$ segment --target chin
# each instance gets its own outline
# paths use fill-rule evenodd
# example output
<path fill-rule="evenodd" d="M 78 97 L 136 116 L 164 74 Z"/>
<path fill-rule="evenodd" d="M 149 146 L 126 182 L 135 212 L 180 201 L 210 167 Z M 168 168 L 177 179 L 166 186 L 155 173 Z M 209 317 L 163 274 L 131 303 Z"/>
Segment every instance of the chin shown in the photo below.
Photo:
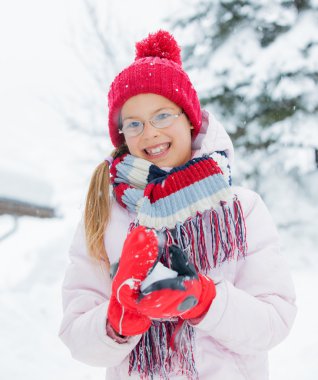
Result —
<path fill-rule="evenodd" d="M 176 162 L 172 163 L 168 161 L 158 164 L 155 164 L 159 167 L 162 168 L 166 167 L 167 168 L 174 168 L 185 164 L 188 161 L 180 162 Z"/>

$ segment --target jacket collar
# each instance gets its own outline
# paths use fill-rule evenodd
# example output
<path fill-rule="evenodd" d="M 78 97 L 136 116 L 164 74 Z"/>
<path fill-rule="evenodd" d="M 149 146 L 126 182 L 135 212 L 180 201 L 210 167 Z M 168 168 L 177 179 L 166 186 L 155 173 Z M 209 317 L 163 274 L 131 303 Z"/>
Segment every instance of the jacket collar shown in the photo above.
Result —
<path fill-rule="evenodd" d="M 192 158 L 199 157 L 206 153 L 210 153 L 216 151 L 225 151 L 227 155 L 229 162 L 230 166 L 232 166 L 234 161 L 234 150 L 232 142 L 229 136 L 222 125 L 213 115 L 208 113 L 206 110 L 202 110 L 202 125 L 199 133 L 195 140 L 192 143 Z"/>

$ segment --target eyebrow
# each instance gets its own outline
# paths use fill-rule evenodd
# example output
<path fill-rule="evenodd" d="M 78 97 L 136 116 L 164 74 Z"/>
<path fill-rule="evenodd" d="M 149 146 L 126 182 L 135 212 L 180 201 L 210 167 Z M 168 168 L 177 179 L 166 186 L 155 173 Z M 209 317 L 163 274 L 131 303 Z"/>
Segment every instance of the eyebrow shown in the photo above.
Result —
<path fill-rule="evenodd" d="M 155 114 L 162 110 L 170 109 L 173 110 L 175 109 L 172 107 L 166 106 L 168 107 L 162 107 L 156 110 L 151 113 L 151 117 Z M 139 119 L 139 117 L 137 116 L 127 116 L 129 117 L 124 117 L 126 118 L 122 119 L 122 122 L 128 119 Z"/>

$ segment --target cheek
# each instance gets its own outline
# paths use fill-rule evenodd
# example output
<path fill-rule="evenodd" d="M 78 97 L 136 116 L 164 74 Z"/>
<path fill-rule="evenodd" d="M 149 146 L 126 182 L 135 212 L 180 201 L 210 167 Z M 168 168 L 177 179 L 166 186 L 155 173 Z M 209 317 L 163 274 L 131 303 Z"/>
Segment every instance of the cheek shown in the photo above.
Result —
<path fill-rule="evenodd" d="M 191 141 L 192 143 L 191 136 L 191 131 L 187 129 L 183 131 L 182 132 L 181 134 L 181 130 L 175 137 L 175 142 L 176 140 L 178 144 L 183 146 L 185 149 L 189 144 L 191 147 Z"/>
<path fill-rule="evenodd" d="M 136 156 L 140 156 L 142 155 L 142 151 L 138 148 L 138 143 L 135 141 L 134 141 L 127 139 L 126 142 L 128 149 L 130 154 Z"/>
<path fill-rule="evenodd" d="M 126 144 L 128 148 L 130 153 L 135 150 L 135 146 L 136 144 L 132 141 L 130 139 L 126 139 Z"/>
<path fill-rule="evenodd" d="M 174 154 L 177 154 L 181 160 L 186 160 L 190 159 L 191 153 L 191 148 L 192 142 L 190 133 L 185 133 L 183 134 L 179 133 L 174 139 Z"/>

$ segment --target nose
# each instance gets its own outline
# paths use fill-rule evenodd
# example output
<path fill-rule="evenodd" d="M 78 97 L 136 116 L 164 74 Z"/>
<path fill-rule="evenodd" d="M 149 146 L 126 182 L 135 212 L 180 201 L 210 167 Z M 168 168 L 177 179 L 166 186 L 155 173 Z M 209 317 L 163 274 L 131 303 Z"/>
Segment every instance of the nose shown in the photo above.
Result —
<path fill-rule="evenodd" d="M 144 125 L 144 129 L 142 135 L 142 137 L 147 139 L 152 138 L 153 138 L 159 135 L 159 131 L 157 127 L 156 129 L 149 121 L 146 121 Z"/>

